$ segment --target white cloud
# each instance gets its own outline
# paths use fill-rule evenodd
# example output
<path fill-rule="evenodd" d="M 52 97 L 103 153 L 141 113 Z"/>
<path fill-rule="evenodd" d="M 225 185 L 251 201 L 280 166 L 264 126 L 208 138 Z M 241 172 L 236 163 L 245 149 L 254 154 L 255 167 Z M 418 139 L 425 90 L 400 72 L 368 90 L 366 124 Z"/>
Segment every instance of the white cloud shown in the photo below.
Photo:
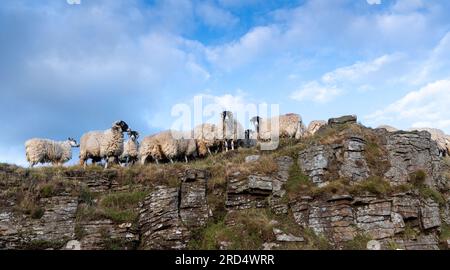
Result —
<path fill-rule="evenodd" d="M 421 8 L 425 6 L 424 2 L 421 0 L 397 0 L 392 9 L 393 11 L 402 13 L 407 12 L 411 12 Z"/>
<path fill-rule="evenodd" d="M 450 80 L 441 80 L 428 84 L 420 89 L 409 93 L 397 101 L 391 104 L 385 108 L 365 117 L 371 122 L 377 125 L 384 124 L 388 124 L 396 122 L 401 122 L 403 126 L 423 127 L 425 125 L 446 130 L 448 133 L 450 130 L 450 108 L 449 104 L 450 96 Z"/>
<path fill-rule="evenodd" d="M 381 4 L 381 0 L 366 0 L 369 5 L 380 5 Z"/>
<path fill-rule="evenodd" d="M 331 101 L 337 96 L 342 93 L 342 90 L 337 88 L 336 86 L 330 85 L 323 85 L 316 81 L 312 81 L 305 84 L 298 90 L 294 91 L 291 95 L 290 98 L 294 100 L 299 101 L 311 100 L 315 102 L 321 103 L 325 103 Z"/>
<path fill-rule="evenodd" d="M 278 42 L 280 33 L 277 27 L 273 26 L 260 26 L 252 29 L 238 40 L 233 42 L 207 49 L 206 54 L 208 60 L 217 66 L 229 71 L 236 67 L 252 62 L 257 58 L 268 52 L 270 49 L 275 48 Z"/>
<path fill-rule="evenodd" d="M 213 27 L 227 28 L 235 25 L 239 22 L 239 18 L 233 15 L 233 14 L 226 10 L 214 5 L 214 4 L 207 2 L 200 2 L 196 7 L 196 11 L 197 15 L 201 18 L 206 25 Z"/>
<path fill-rule="evenodd" d="M 311 100 L 320 103 L 325 103 L 330 101 L 342 94 L 343 94 L 346 89 L 352 90 L 356 89 L 362 92 L 368 91 L 374 88 L 370 83 L 375 83 L 381 75 L 385 79 L 383 70 L 389 65 L 401 59 L 402 55 L 398 54 L 393 54 L 389 55 L 384 55 L 373 60 L 364 62 L 360 61 L 352 65 L 338 68 L 333 71 L 324 74 L 320 79 L 320 80 L 307 82 L 291 94 L 291 99 L 299 101 Z"/>

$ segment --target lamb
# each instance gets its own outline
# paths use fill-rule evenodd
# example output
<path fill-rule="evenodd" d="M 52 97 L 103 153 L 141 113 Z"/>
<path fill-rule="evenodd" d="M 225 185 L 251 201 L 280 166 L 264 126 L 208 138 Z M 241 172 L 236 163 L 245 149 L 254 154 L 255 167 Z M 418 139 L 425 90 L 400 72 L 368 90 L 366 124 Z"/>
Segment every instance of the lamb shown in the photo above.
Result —
<path fill-rule="evenodd" d="M 127 165 L 131 164 L 132 165 L 138 160 L 139 148 L 139 143 L 137 139 L 139 138 L 139 133 L 136 131 L 131 131 L 131 129 L 128 133 L 129 139 L 125 142 L 124 147 L 123 153 L 120 157 L 120 161 L 125 164 Z"/>
<path fill-rule="evenodd" d="M 301 116 L 297 114 L 290 113 L 283 115 L 277 116 L 279 125 L 279 137 L 282 137 L 299 139 L 303 136 L 305 132 L 305 128 L 302 122 Z M 270 140 L 272 136 L 276 135 L 275 132 L 275 127 L 272 127 L 277 119 L 274 117 L 270 119 L 265 120 L 257 115 L 250 120 L 255 127 L 258 140 Z"/>
<path fill-rule="evenodd" d="M 244 139 L 244 129 L 242 125 L 238 121 L 234 119 L 232 112 L 228 111 L 221 112 L 221 120 L 219 123 L 217 130 L 218 138 L 222 141 L 224 145 L 225 151 L 229 151 L 229 143 L 231 146 L 231 150 L 234 150 L 238 143 L 238 140 Z"/>
<path fill-rule="evenodd" d="M 29 140 L 25 142 L 26 156 L 27 160 L 30 164 L 31 168 L 40 163 L 52 163 L 52 165 L 56 165 L 61 166 L 72 158 L 72 147 L 78 147 L 77 141 L 73 138 L 69 138 L 65 141 L 56 141 L 45 139 L 34 138 Z"/>
<path fill-rule="evenodd" d="M 108 163 L 112 160 L 116 163 L 119 159 L 119 158 L 123 151 L 123 146 L 124 142 L 123 136 L 123 132 L 128 132 L 130 130 L 127 124 L 123 121 L 117 121 L 113 123 L 111 128 L 103 131 L 92 131 L 87 133 L 82 136 L 80 144 L 80 164 L 85 167 L 88 159 L 90 158 L 94 164 L 98 161 L 105 159 L 105 169 L 108 168 Z"/>
<path fill-rule="evenodd" d="M 139 153 L 141 164 L 145 164 L 148 157 L 152 157 L 157 164 L 163 158 L 169 159 L 171 163 L 174 163 L 174 160 L 181 157 L 184 157 L 185 161 L 188 162 L 188 157 L 196 155 L 197 149 L 196 141 L 189 134 L 182 132 L 168 130 L 151 136 L 147 137 L 142 141 L 141 146 Z"/>

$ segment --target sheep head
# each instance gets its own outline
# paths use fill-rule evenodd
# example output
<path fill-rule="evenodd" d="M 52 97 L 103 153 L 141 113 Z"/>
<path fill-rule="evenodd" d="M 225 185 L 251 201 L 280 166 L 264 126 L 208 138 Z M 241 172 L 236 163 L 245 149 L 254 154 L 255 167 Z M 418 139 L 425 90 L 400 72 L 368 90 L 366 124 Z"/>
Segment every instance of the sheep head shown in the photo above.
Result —
<path fill-rule="evenodd" d="M 71 146 L 72 147 L 78 147 L 80 146 L 75 139 L 74 139 L 70 137 L 68 139 L 69 143 Z"/>
<path fill-rule="evenodd" d="M 113 123 L 113 128 L 119 130 L 121 130 L 121 132 L 127 132 L 132 131 L 129 128 L 128 124 L 125 122 L 121 120 L 119 121 L 115 121 L 117 122 Z"/>

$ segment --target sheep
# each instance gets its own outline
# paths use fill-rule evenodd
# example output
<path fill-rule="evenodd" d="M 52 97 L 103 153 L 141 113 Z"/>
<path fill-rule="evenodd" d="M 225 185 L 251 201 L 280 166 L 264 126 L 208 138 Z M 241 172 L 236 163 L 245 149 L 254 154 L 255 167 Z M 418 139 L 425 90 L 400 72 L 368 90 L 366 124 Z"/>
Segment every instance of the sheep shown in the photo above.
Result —
<path fill-rule="evenodd" d="M 212 148 L 218 148 L 220 141 L 218 140 L 217 127 L 216 125 L 207 123 L 203 123 L 195 127 L 193 131 L 193 136 L 197 143 L 198 155 L 203 157 L 208 154 L 212 154 Z"/>
<path fill-rule="evenodd" d="M 160 160 L 162 160 L 164 156 L 160 145 L 158 141 L 158 137 L 156 136 L 159 134 L 155 134 L 155 135 L 144 137 L 140 145 L 139 150 L 139 159 L 141 164 L 144 165 L 149 157 L 150 157 L 158 164 Z"/>
<path fill-rule="evenodd" d="M 279 126 L 279 137 L 283 137 L 299 139 L 303 136 L 305 132 L 305 128 L 302 122 L 301 116 L 297 114 L 290 113 L 288 114 L 282 115 L 266 120 L 258 116 L 253 117 L 250 121 L 255 127 L 257 135 L 258 140 L 270 140 L 273 135 L 277 135 L 274 133 L 276 132 L 275 127 L 272 128 L 276 120 L 278 120 Z"/>
<path fill-rule="evenodd" d="M 68 161 L 72 158 L 72 147 L 78 147 L 77 141 L 73 138 L 69 138 L 65 141 L 56 141 L 45 139 L 34 138 L 26 141 L 25 143 L 26 155 L 27 160 L 30 164 L 31 168 L 40 163 L 52 163 L 52 165 L 61 165 Z"/>
<path fill-rule="evenodd" d="M 132 165 L 137 161 L 139 152 L 139 143 L 137 139 L 139 138 L 139 133 L 136 131 L 131 131 L 131 129 L 128 133 L 129 139 L 125 142 L 124 147 L 123 153 L 120 157 L 120 161 L 126 165 L 132 164 L 130 165 Z"/>
<path fill-rule="evenodd" d="M 80 146 L 80 165 L 85 167 L 88 159 L 90 158 L 94 164 L 98 161 L 105 159 L 105 169 L 108 168 L 108 163 L 112 160 L 116 163 L 123 151 L 123 132 L 128 132 L 130 130 L 127 124 L 123 121 L 117 121 L 112 124 L 112 127 L 106 130 L 102 131 L 93 131 L 86 133 L 81 137 Z"/>
<path fill-rule="evenodd" d="M 197 142 L 193 137 L 193 131 L 189 131 L 191 132 L 184 132 L 180 134 L 177 135 L 177 137 L 176 141 L 178 145 L 178 157 L 184 157 L 186 164 L 188 161 L 189 157 L 193 157 L 197 156 L 198 152 L 197 147 Z"/>
<path fill-rule="evenodd" d="M 182 132 L 167 130 L 149 137 L 147 137 L 142 141 L 141 146 L 139 153 L 141 164 L 145 164 L 148 157 L 152 157 L 157 163 L 164 158 L 168 159 L 173 164 L 175 159 L 183 157 L 187 163 L 188 161 L 188 157 L 196 155 L 197 149 L 196 141 L 189 134 Z"/>
<path fill-rule="evenodd" d="M 244 129 L 242 125 L 238 121 L 234 119 L 232 112 L 228 111 L 222 111 L 221 116 L 217 130 L 218 139 L 222 141 L 224 145 L 225 151 L 229 151 L 229 144 L 231 144 L 231 150 L 234 150 L 239 140 L 244 138 Z"/>

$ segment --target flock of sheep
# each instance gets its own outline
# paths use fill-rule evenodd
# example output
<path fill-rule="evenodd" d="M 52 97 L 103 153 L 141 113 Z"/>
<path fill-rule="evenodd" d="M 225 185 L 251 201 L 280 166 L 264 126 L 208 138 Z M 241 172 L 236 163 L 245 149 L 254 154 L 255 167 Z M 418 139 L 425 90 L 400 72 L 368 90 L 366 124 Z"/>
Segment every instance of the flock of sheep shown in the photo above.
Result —
<path fill-rule="evenodd" d="M 119 163 L 126 166 L 131 165 L 139 161 L 142 165 L 151 161 L 157 162 L 183 160 L 187 163 L 189 159 L 208 156 L 214 152 L 233 150 L 239 147 L 255 146 L 260 141 L 270 140 L 275 132 L 281 137 L 295 138 L 299 139 L 307 133 L 306 129 L 299 114 L 287 114 L 268 119 L 264 119 L 258 116 L 254 117 L 250 120 L 255 125 L 255 131 L 244 128 L 233 116 L 231 111 L 223 111 L 220 116 L 219 124 L 204 123 L 187 132 L 173 131 L 169 130 L 145 137 L 138 143 L 139 133 L 130 129 L 125 121 L 116 121 L 109 129 L 102 131 L 93 131 L 86 133 L 81 137 L 80 144 L 70 137 L 67 141 L 54 141 L 46 139 L 29 139 L 25 144 L 27 160 L 32 167 L 39 163 L 50 163 L 54 165 L 61 165 L 72 158 L 71 147 L 80 147 L 80 165 L 85 166 L 90 158 L 93 163 L 105 161 L 105 169 L 110 162 Z M 308 130 L 311 134 L 326 123 L 322 121 L 318 122 L 313 121 Z M 124 135 L 126 131 L 129 138 L 124 143 Z M 278 131 L 273 127 L 278 126 Z"/>

